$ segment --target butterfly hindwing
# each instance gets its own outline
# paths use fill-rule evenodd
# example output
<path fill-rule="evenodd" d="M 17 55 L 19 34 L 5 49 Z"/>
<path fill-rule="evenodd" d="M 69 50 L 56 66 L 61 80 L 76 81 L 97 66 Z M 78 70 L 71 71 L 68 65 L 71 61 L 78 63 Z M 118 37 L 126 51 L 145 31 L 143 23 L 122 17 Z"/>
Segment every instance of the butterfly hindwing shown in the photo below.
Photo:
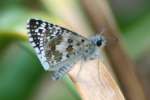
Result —
<path fill-rule="evenodd" d="M 84 55 L 82 54 L 86 53 L 89 54 L 90 50 L 93 50 L 89 48 L 94 48 L 94 47 L 88 39 L 84 38 L 84 37 L 79 35 L 76 33 L 69 30 L 63 28 L 59 26 L 56 26 L 60 28 L 61 28 L 62 34 L 60 34 L 54 38 L 52 39 L 49 38 L 49 40 L 46 44 L 45 47 L 45 51 L 46 57 L 49 62 L 50 65 L 55 68 L 58 68 L 63 64 L 69 61 L 71 62 L 73 61 L 78 62 L 75 60 L 80 60 Z M 79 59 L 74 59 L 72 58 L 77 58 Z M 74 60 L 71 60 L 72 59 Z"/>

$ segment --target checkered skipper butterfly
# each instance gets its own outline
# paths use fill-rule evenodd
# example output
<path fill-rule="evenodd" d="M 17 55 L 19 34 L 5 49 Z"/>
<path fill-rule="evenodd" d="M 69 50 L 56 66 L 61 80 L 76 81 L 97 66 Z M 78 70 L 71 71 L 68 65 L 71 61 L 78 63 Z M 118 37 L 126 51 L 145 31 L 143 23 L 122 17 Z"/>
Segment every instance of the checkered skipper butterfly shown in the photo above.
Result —
<path fill-rule="evenodd" d="M 78 62 L 80 60 L 84 60 L 84 61 L 92 59 L 96 59 L 99 55 L 99 47 L 103 47 L 104 43 L 105 45 L 105 40 L 103 36 L 99 35 L 97 35 L 89 39 L 86 38 L 76 33 L 57 25 L 52 24 L 42 20 L 36 19 L 30 19 L 28 23 L 27 24 L 27 28 L 29 37 L 29 41 L 34 49 L 35 49 L 37 56 L 39 59 L 42 65 L 46 71 L 51 71 L 53 72 L 52 77 L 52 79 L 56 80 L 61 79 L 64 75 L 66 73 L 72 68 L 74 64 Z"/>

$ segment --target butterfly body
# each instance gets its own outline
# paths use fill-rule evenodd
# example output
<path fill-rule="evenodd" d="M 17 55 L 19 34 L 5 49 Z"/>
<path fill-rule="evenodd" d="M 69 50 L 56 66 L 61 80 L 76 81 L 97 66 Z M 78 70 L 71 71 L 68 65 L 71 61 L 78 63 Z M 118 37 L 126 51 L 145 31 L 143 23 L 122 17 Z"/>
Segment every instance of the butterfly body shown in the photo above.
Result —
<path fill-rule="evenodd" d="M 78 62 L 79 60 L 83 60 L 94 59 L 96 55 L 97 57 L 98 55 L 98 48 L 97 44 L 101 46 L 101 41 L 95 43 L 95 39 L 97 39 L 97 37 L 91 39 L 91 40 L 84 37 L 76 33 L 57 25 L 52 24 L 45 21 L 40 20 L 36 19 L 30 19 L 27 25 L 27 29 L 29 30 L 29 40 L 31 44 L 35 50 L 39 59 L 45 70 L 49 71 L 53 71 L 53 75 L 52 78 L 56 80 L 59 79 L 67 72 L 72 68 L 74 64 Z M 103 39 L 98 39 L 101 40 Z"/>

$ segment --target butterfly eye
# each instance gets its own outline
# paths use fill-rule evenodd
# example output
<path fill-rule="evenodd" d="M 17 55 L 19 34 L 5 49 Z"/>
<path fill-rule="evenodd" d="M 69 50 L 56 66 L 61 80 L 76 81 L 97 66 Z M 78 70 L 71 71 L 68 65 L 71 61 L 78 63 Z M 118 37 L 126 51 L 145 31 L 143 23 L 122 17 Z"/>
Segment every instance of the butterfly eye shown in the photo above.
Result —
<path fill-rule="evenodd" d="M 100 39 L 101 40 L 97 40 L 96 44 L 98 47 L 102 45 L 102 40 Z"/>
<path fill-rule="evenodd" d="M 85 40 L 83 39 L 81 40 L 82 44 Z"/>

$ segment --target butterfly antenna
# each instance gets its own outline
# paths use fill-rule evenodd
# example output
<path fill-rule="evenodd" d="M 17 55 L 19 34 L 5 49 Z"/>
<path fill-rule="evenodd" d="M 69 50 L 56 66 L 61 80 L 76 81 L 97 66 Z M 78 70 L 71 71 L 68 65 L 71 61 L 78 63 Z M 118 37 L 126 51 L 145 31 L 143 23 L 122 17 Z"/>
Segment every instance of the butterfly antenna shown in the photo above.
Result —
<path fill-rule="evenodd" d="M 111 45 L 118 42 L 119 41 L 119 37 L 112 36 L 111 38 L 108 34 L 109 33 L 105 34 L 107 32 L 107 28 L 106 27 L 102 27 L 100 33 L 98 32 L 97 34 L 103 37 L 105 37 L 106 43 L 107 41 L 109 45 Z"/>

